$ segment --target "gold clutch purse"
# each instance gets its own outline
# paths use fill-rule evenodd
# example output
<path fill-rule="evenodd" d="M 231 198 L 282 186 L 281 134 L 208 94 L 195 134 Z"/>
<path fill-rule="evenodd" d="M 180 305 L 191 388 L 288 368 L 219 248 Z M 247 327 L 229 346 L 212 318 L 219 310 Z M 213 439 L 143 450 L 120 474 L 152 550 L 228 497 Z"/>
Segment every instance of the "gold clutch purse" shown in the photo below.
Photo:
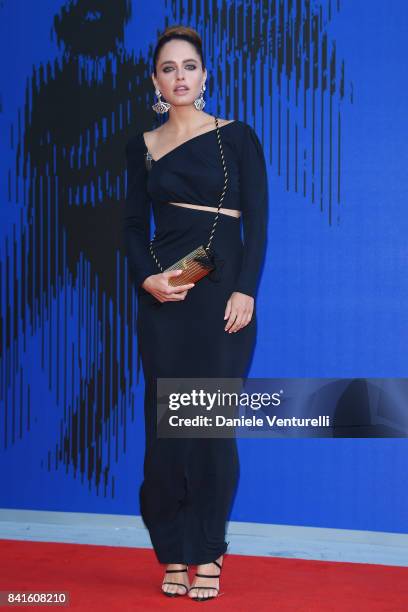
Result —
<path fill-rule="evenodd" d="M 185 256 L 166 269 L 165 271 L 180 269 L 184 270 L 179 276 L 171 278 L 168 281 L 170 286 L 177 286 L 187 284 L 193 282 L 195 283 L 215 268 L 203 245 L 201 245 Z"/>
<path fill-rule="evenodd" d="M 207 246 L 201 245 L 164 270 L 153 251 L 152 244 L 155 238 L 155 235 L 150 242 L 150 251 L 159 268 L 162 272 L 179 269 L 183 269 L 183 273 L 176 277 L 169 279 L 169 285 L 176 286 L 187 284 L 193 282 L 195 283 L 215 269 L 215 259 L 210 249 L 211 242 L 213 238 L 222 202 L 224 198 L 228 179 L 226 167 L 218 124 L 218 118 L 215 116 L 216 130 L 224 171 L 225 178 L 223 191 L 220 198 L 217 211 Z M 149 169 L 148 160 L 146 156 L 146 164 Z"/>

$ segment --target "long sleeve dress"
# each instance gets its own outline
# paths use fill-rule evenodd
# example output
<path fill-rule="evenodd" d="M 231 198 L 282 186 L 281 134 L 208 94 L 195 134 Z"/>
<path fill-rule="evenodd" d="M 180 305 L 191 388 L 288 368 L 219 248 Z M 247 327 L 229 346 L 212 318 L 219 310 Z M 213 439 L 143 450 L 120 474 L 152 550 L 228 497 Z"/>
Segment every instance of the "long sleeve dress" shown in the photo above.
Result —
<path fill-rule="evenodd" d="M 203 564 L 213 561 L 226 551 L 225 528 L 239 475 L 239 463 L 235 438 L 162 438 L 157 436 L 156 414 L 157 398 L 156 382 L 158 377 L 172 378 L 245 377 L 250 364 L 257 333 L 256 304 L 251 322 L 234 334 L 224 330 L 227 321 L 224 317 L 227 302 L 234 290 L 255 298 L 266 246 L 268 213 L 268 186 L 265 160 L 261 144 L 253 128 L 238 119 L 218 127 L 229 179 L 221 208 L 242 210 L 240 219 L 220 212 L 212 244 L 216 268 L 189 290 L 184 300 L 161 302 L 140 286 L 147 277 L 161 272 L 149 249 L 151 206 L 155 225 L 154 252 L 164 270 L 199 245 L 207 243 L 216 213 L 205 207 L 217 207 L 224 184 L 224 172 L 215 129 L 191 138 L 147 166 L 146 159 L 148 151 L 141 131 L 127 142 L 127 194 L 123 223 L 125 244 L 131 273 L 138 295 L 137 332 L 139 353 L 143 368 L 145 383 L 144 411 L 146 443 L 143 481 L 139 492 L 142 518 L 148 529 L 158 560 L 163 563 Z M 180 207 L 170 202 L 200 205 L 202 209 Z M 244 241 L 241 236 L 241 220 Z"/>

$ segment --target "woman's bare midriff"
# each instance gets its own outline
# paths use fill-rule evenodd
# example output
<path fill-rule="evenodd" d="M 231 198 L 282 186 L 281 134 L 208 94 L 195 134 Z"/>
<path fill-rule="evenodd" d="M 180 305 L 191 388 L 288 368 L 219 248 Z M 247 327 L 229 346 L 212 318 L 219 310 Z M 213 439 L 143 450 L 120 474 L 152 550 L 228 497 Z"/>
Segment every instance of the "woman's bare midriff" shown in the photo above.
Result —
<path fill-rule="evenodd" d="M 212 211 L 217 212 L 218 208 L 216 207 L 212 207 L 199 205 L 171 202 L 167 202 L 170 204 L 190 208 L 201 210 Z M 224 214 L 238 218 L 241 216 L 241 211 L 237 210 L 220 208 L 219 212 Z"/>

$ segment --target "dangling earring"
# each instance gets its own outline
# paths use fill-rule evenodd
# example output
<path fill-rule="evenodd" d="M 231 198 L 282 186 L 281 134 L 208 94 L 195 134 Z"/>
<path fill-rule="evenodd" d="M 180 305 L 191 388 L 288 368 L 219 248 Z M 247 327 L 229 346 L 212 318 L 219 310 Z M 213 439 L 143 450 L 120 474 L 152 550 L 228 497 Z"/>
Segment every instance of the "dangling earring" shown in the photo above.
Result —
<path fill-rule="evenodd" d="M 204 83 L 203 85 L 200 94 L 200 96 L 194 100 L 194 105 L 197 110 L 203 110 L 204 106 L 205 106 L 205 102 L 203 98 L 203 94 L 206 89 L 206 87 Z"/>
<path fill-rule="evenodd" d="M 170 109 L 171 105 L 170 103 L 162 101 L 161 99 L 161 95 L 160 91 L 156 88 L 155 93 L 158 98 L 158 102 L 152 105 L 152 109 L 158 114 L 162 114 L 166 113 Z"/>

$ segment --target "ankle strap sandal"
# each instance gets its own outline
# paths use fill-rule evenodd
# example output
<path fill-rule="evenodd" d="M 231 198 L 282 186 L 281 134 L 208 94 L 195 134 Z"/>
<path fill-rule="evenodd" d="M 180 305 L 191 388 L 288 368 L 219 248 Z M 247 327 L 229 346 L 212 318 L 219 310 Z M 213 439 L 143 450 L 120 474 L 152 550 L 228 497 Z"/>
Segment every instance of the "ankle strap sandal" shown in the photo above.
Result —
<path fill-rule="evenodd" d="M 188 591 L 188 587 L 183 583 L 172 582 L 168 581 L 164 581 L 161 585 L 168 584 L 175 585 L 183 587 L 186 589 L 185 593 L 180 593 L 176 592 L 172 593 L 167 591 L 164 591 L 162 588 L 162 593 L 167 596 L 172 597 L 185 596 Z M 166 570 L 165 573 L 178 573 L 187 572 L 188 570 L 188 566 L 185 567 L 187 568 L 181 569 L 174 569 Z"/>
<path fill-rule="evenodd" d="M 192 597 L 190 598 L 196 601 L 204 601 L 218 597 L 219 589 L 215 587 L 205 586 L 194 586 L 189 589 L 189 592 L 194 589 L 212 589 L 217 591 L 217 595 L 205 597 Z M 195 573 L 195 576 L 199 577 L 208 578 L 219 578 L 221 574 L 221 570 L 220 572 L 216 575 L 212 574 L 212 575 L 209 574 Z M 220 570 L 222 569 L 222 565 L 216 561 L 212 561 Z"/>

